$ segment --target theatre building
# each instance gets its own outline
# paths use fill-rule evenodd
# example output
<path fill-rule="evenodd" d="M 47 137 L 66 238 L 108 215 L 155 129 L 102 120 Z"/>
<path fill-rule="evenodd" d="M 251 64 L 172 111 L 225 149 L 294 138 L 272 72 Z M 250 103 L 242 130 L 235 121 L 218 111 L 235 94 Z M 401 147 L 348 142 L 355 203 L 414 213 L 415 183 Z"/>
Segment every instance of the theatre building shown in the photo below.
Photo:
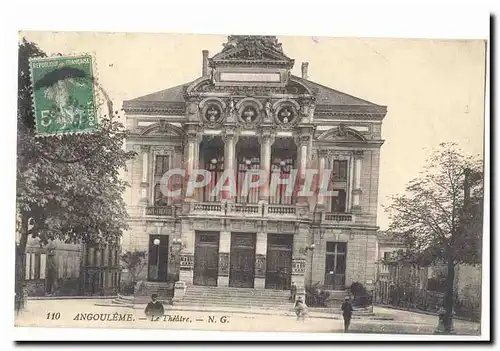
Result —
<path fill-rule="evenodd" d="M 294 65 L 275 36 L 235 36 L 230 36 L 220 52 L 212 56 L 204 49 L 200 58 L 202 75 L 190 82 L 123 102 L 129 136 L 125 146 L 138 154 L 129 162 L 126 177 L 131 186 L 125 196 L 128 206 L 130 230 L 123 236 L 122 249 L 147 251 L 147 264 L 141 277 L 148 289 L 160 291 L 168 282 L 179 281 L 188 295 L 190 288 L 198 286 L 229 287 L 256 289 L 288 290 L 293 280 L 299 288 L 319 282 L 325 289 L 341 291 L 355 281 L 372 288 L 376 275 L 377 245 L 377 203 L 382 121 L 386 113 L 386 108 L 308 80 L 308 63 L 301 63 L 301 77 L 290 74 Z M 303 183 L 308 169 L 332 170 L 325 182 L 333 195 L 304 196 L 298 191 L 287 192 L 284 186 L 251 188 L 248 192 L 241 191 L 246 174 L 251 170 L 261 170 L 266 174 L 278 174 L 280 178 L 290 177 L 296 169 L 297 184 Z M 208 185 L 187 195 L 185 179 L 176 175 L 170 179 L 172 189 L 182 189 L 182 194 L 176 197 L 166 196 L 161 189 L 160 181 L 167 170 L 180 168 L 191 174 L 197 169 L 207 170 L 210 175 Z M 211 191 L 225 172 L 233 172 L 237 193 Z"/>

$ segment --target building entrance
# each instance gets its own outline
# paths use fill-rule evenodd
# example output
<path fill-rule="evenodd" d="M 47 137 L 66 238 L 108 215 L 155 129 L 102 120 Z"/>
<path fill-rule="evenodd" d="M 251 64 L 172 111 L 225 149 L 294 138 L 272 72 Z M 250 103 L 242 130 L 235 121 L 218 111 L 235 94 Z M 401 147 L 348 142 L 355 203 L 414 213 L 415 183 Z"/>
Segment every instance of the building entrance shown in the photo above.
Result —
<path fill-rule="evenodd" d="M 344 242 L 326 242 L 325 280 L 324 287 L 329 290 L 343 290 L 345 287 L 346 256 L 346 248 L 347 244 Z"/>
<path fill-rule="evenodd" d="M 217 286 L 218 274 L 218 262 L 219 240 L 219 232 L 197 232 L 195 242 L 194 264 L 193 277 L 193 285 Z"/>
<path fill-rule="evenodd" d="M 284 290 L 290 289 L 292 268 L 292 257 L 293 235 L 289 234 L 268 234 L 267 245 L 267 256 L 266 279 L 265 287 L 269 289 Z"/>
<path fill-rule="evenodd" d="M 230 263 L 229 286 L 232 287 L 254 288 L 255 266 L 256 235 L 253 233 L 232 233 L 231 236 Z"/>

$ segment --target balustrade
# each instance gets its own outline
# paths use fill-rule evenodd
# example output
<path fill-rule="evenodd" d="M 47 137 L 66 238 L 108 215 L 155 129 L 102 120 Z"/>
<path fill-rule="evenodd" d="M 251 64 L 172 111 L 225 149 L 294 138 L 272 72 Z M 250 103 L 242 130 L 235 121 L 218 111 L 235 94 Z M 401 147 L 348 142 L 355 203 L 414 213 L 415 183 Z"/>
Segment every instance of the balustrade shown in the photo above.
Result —
<path fill-rule="evenodd" d="M 352 223 L 354 221 L 354 217 L 352 214 L 342 213 L 326 213 L 325 212 L 323 221 L 326 222 L 348 223 Z"/>

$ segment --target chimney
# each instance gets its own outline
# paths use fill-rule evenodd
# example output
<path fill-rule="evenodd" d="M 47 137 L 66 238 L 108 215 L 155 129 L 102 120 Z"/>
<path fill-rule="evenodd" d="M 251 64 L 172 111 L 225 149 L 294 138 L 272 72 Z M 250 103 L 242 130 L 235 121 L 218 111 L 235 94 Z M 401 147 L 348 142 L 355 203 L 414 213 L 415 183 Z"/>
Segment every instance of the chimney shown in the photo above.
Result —
<path fill-rule="evenodd" d="M 202 76 L 208 76 L 208 59 L 209 51 L 207 50 L 203 50 L 202 53 L 203 57 L 202 68 Z"/>
<path fill-rule="evenodd" d="M 304 79 L 308 79 L 308 67 L 309 63 L 307 62 L 303 62 L 301 66 L 302 74 L 302 78 Z"/>

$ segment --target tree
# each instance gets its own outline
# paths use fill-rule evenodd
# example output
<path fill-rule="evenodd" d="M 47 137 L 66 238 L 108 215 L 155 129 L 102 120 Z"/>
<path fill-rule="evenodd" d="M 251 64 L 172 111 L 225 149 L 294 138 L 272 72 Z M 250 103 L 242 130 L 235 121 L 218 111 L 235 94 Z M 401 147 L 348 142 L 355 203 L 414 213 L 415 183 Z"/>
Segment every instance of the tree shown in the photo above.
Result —
<path fill-rule="evenodd" d="M 35 44 L 23 38 L 19 45 L 18 88 L 17 159 L 16 230 L 20 239 L 16 249 L 16 307 L 18 311 L 23 304 L 22 289 L 25 278 L 25 254 L 28 237 L 39 238 L 42 246 L 55 239 L 70 243 L 88 242 L 93 243 L 116 242 L 127 227 L 127 215 L 122 195 L 127 184 L 119 176 L 120 169 L 125 169 L 127 161 L 135 156 L 134 152 L 127 152 L 122 148 L 126 133 L 122 124 L 105 115 L 99 120 L 99 130 L 91 134 L 81 134 L 47 137 L 36 137 L 34 117 L 32 105 L 32 89 L 30 80 L 29 57 L 46 56 Z"/>
<path fill-rule="evenodd" d="M 144 268 L 146 264 L 146 251 L 127 251 L 121 255 L 121 259 L 123 263 L 125 268 L 129 271 L 129 283 L 135 283 L 137 279 L 137 276 L 141 273 Z"/>
<path fill-rule="evenodd" d="M 401 233 L 406 249 L 403 257 L 421 265 L 426 265 L 434 262 L 447 263 L 446 287 L 444 301 L 445 316 L 444 323 L 447 331 L 452 330 L 453 297 L 453 286 L 456 264 L 461 263 L 477 264 L 481 262 L 481 246 L 483 214 L 483 172 L 482 161 L 477 157 L 466 157 L 454 143 L 443 143 L 433 152 L 420 176 L 408 183 L 405 194 L 393 196 L 391 205 L 387 207 L 391 219 L 390 230 Z"/>

